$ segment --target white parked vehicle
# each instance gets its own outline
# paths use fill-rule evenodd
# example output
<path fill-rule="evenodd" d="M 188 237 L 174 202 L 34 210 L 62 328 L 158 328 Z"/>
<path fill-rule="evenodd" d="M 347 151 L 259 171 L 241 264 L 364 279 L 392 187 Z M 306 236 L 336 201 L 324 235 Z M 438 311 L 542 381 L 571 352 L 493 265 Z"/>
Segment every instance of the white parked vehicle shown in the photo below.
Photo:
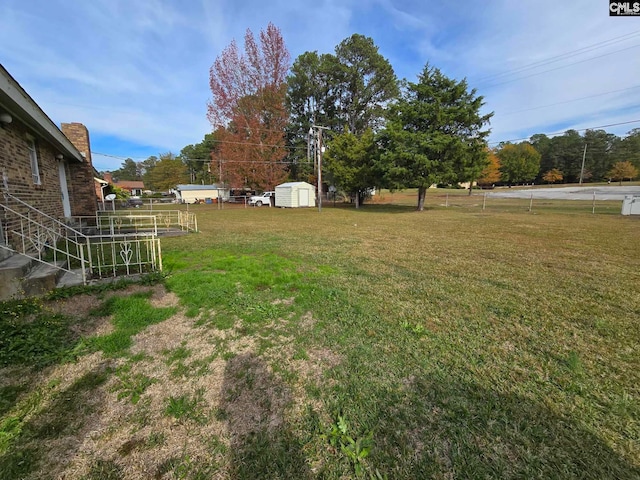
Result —
<path fill-rule="evenodd" d="M 249 201 L 249 205 L 253 205 L 259 207 L 263 205 L 267 205 L 271 206 L 271 199 L 275 197 L 275 191 L 267 191 L 260 195 L 252 196 Z"/>

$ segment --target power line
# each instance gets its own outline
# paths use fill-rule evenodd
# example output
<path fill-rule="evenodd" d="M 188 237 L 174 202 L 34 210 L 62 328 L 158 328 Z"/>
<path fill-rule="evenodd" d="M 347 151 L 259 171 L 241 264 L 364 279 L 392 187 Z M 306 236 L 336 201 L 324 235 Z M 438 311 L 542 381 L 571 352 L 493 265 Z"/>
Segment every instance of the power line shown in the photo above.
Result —
<path fill-rule="evenodd" d="M 616 123 L 598 126 L 595 126 L 578 129 L 567 129 L 570 130 L 574 130 L 578 132 L 589 130 L 599 129 L 623 125 L 636 123 L 640 123 L 640 119 L 635 120 Z M 488 142 L 489 145 L 497 144 L 502 143 L 523 141 L 531 139 L 529 137 L 521 138 Z M 566 130 L 565 131 L 550 133 L 535 133 L 540 135 L 553 136 L 565 134 Z"/>
<path fill-rule="evenodd" d="M 546 105 L 515 111 L 499 114 L 502 116 L 531 111 L 541 109 L 573 102 L 581 100 L 593 98 L 610 94 L 617 93 L 634 89 L 640 88 L 640 85 L 637 85 L 630 87 L 592 95 L 573 99 Z"/>
<path fill-rule="evenodd" d="M 275 161 L 277 162 L 265 161 L 237 160 L 222 160 L 223 163 L 249 163 L 272 164 L 309 164 L 314 163 L 307 161 Z M 597 126 L 586 127 L 579 129 L 571 129 L 579 132 L 589 130 L 599 129 L 636 123 L 640 123 L 640 119 Z M 501 143 L 513 142 L 529 140 L 531 136 L 520 138 L 488 142 L 488 145 L 495 145 Z M 136 158 L 145 158 L 143 157 L 126 157 L 96 152 L 92 152 L 92 155 L 97 155 L 124 160 Z M 535 133 L 550 136 L 563 135 L 567 130 L 563 131 L 550 133 Z M 188 159 L 192 161 L 205 162 L 217 162 L 221 160 L 203 159 Z"/>
<path fill-rule="evenodd" d="M 627 40 L 633 37 L 640 35 L 640 30 L 638 30 L 627 34 L 590 45 L 571 51 L 524 65 L 514 69 L 503 72 L 482 77 L 477 80 L 480 83 L 488 80 L 510 75 L 524 71 L 553 63 L 586 53 L 607 46 L 620 40 Z"/>
<path fill-rule="evenodd" d="M 554 71 L 572 66 L 583 63 L 600 58 L 610 55 L 622 52 L 640 46 L 640 43 L 632 46 L 621 49 L 614 52 L 610 52 L 605 54 L 590 58 L 581 60 L 570 64 L 560 66 L 550 69 L 538 72 L 508 80 L 503 81 L 498 83 L 491 83 L 485 86 L 485 88 L 497 86 L 516 81 L 521 80 L 553 71 Z"/>
<path fill-rule="evenodd" d="M 254 161 L 250 160 L 221 160 L 222 164 L 239 163 L 264 164 L 310 164 L 314 162 L 304 161 L 262 161 L 258 160 Z M 97 152 L 92 152 L 92 155 L 96 155 L 119 159 L 120 160 L 124 160 L 138 158 L 144 158 L 142 157 L 125 157 Z M 197 162 L 210 163 L 217 163 L 221 161 L 217 159 L 195 159 L 189 158 L 188 160 Z"/>
<path fill-rule="evenodd" d="M 292 151 L 306 149 L 306 146 L 296 146 L 278 145 L 264 144 L 249 142 L 244 142 L 222 141 L 216 140 L 217 143 L 232 144 L 242 145 L 259 146 L 273 148 L 286 149 Z M 92 154 L 121 159 L 146 159 L 150 157 L 124 157 L 110 154 L 106 154 L 97 152 L 92 152 Z M 203 160 L 201 159 L 189 159 L 190 160 Z"/>

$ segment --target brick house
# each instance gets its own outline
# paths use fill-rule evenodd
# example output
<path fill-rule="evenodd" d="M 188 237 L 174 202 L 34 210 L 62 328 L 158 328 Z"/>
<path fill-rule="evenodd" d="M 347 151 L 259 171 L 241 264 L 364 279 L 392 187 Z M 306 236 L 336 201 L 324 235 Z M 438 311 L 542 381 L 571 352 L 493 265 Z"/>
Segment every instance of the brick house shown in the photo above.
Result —
<path fill-rule="evenodd" d="M 4 67 L 0 64 L 0 172 L 2 179 L 0 190 L 14 196 L 54 218 L 63 219 L 75 216 L 92 216 L 96 214 L 97 202 L 94 186 L 94 170 L 92 164 L 88 129 L 80 123 L 63 123 L 59 129 Z M 4 212 L 0 211 L 0 228 L 10 220 Z M 5 237 L 0 230 L 0 241 L 4 241 Z"/>

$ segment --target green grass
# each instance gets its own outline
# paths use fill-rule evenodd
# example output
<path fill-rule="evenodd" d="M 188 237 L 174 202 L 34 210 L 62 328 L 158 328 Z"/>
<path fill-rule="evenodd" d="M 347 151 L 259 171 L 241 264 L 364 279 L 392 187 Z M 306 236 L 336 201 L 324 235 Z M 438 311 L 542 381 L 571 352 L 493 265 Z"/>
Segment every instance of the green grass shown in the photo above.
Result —
<path fill-rule="evenodd" d="M 140 373 L 132 373 L 130 364 L 125 364 L 116 371 L 117 382 L 112 391 L 118 392 L 117 397 L 118 401 L 127 397 L 134 405 L 138 403 L 143 393 L 148 387 L 157 382 L 157 379 L 151 378 Z"/>
<path fill-rule="evenodd" d="M 205 424 L 207 421 L 207 417 L 202 408 L 203 400 L 202 401 L 203 391 L 199 390 L 192 395 L 171 396 L 166 399 L 167 402 L 165 410 L 165 415 L 175 418 L 177 420 L 189 420 L 201 424 Z"/>
<path fill-rule="evenodd" d="M 144 424 L 154 429 L 138 439 L 141 448 L 161 451 L 172 438 L 150 419 L 166 417 L 187 428 L 193 441 L 207 447 L 204 458 L 187 450 L 157 460 L 153 473 L 179 478 L 535 478 L 639 478 L 640 472 L 640 301 L 636 293 L 640 284 L 639 221 L 619 216 L 619 204 L 611 201 L 593 216 L 590 204 L 551 202 L 529 213 L 527 200 L 506 200 L 482 212 L 478 199 L 450 190 L 449 207 L 444 206 L 447 191 L 428 192 L 426 212 L 413 212 L 414 197 L 385 197 L 394 203 L 366 205 L 359 211 L 346 206 L 296 210 L 227 208 L 220 210 L 195 205 L 201 234 L 162 239 L 167 288 L 179 297 L 180 307 L 193 322 L 193 336 L 207 340 L 212 351 L 200 356 L 189 338 L 182 338 L 156 359 L 144 358 L 169 373 L 158 381 L 183 382 L 187 394 L 167 392 L 160 408 L 144 401 L 151 377 L 132 374 L 126 367 L 115 370 L 114 395 L 145 408 Z M 73 406 L 101 382 L 94 379 L 60 394 L 54 389 L 26 390 L 18 380 L 3 388 L 3 431 L 9 432 L 0 464 L 16 477 L 32 475 L 54 430 L 42 426 L 55 421 L 40 410 L 46 398 L 68 398 L 72 389 L 78 401 L 72 403 L 76 429 L 92 413 Z M 146 293 L 98 302 L 94 315 L 113 317 L 114 333 L 86 340 L 87 345 L 120 362 L 127 356 L 133 335 L 170 317 L 177 309 L 153 308 Z M 115 476 L 126 470 L 124 453 L 96 457 L 86 478 Z M 197 387 L 213 361 L 222 363 L 222 384 L 203 391 Z M 40 310 L 27 308 L 12 315 L 13 322 L 39 315 Z M 207 430 L 216 422 L 227 435 L 225 444 Z M 31 368 L 38 363 L 22 355 L 12 364 Z M 208 404 L 206 393 L 219 392 L 219 400 Z"/>
<path fill-rule="evenodd" d="M 33 299 L 15 300 L 3 303 L 0 312 L 0 368 L 15 365 L 28 365 L 41 368 L 61 360 L 66 356 L 77 341 L 77 337 L 69 330 L 70 320 L 63 315 L 55 314 L 42 309 L 41 301 Z"/>
<path fill-rule="evenodd" d="M 534 216 L 527 212 L 528 202 L 509 201 L 498 211 L 482 213 L 459 194 L 459 208 L 428 204 L 428 212 L 418 213 L 401 205 L 369 205 L 359 211 L 345 207 L 318 212 L 268 209 L 214 212 L 216 236 L 206 236 L 206 218 L 199 217 L 202 238 L 165 241 L 165 264 L 175 269 L 167 284 L 194 310 L 207 307 L 239 318 L 250 325 L 262 318 L 261 333 L 270 318 L 311 311 L 317 320 L 312 331 L 298 331 L 295 340 L 298 352 L 321 345 L 343 356 L 344 362 L 325 373 L 327 384 L 315 389 L 331 417 L 340 413 L 349 418 L 354 437 L 364 438 L 372 431 L 372 451 L 365 461 L 369 473 L 378 471 L 392 478 L 426 478 L 454 472 L 460 477 L 632 478 L 638 474 L 640 428 L 634 416 L 638 410 L 638 326 L 634 319 L 640 317 L 640 302 L 620 285 L 638 285 L 640 259 L 636 245 L 640 224 L 616 215 L 595 215 L 556 203 Z M 340 451 L 328 454 L 310 432 L 308 415 L 285 429 L 306 446 L 315 445 L 311 457 L 325 459 L 323 474 L 330 478 L 353 474 L 352 466 Z M 269 302 L 290 295 L 295 302 L 272 314 Z M 259 457 L 246 468 L 261 465 Z M 275 452 L 263 447 L 265 457 Z"/>
<path fill-rule="evenodd" d="M 3 474 L 3 478 L 26 478 L 42 466 L 43 458 L 47 448 L 47 443 L 79 432 L 99 406 L 88 401 L 94 390 L 106 382 L 112 372 L 107 368 L 100 367 L 85 374 L 64 390 L 56 390 L 51 386 L 34 391 L 17 403 L 9 413 L 3 417 L 0 427 L 0 470 Z"/>
<path fill-rule="evenodd" d="M 155 308 L 149 303 L 150 292 L 144 292 L 126 297 L 112 296 L 91 313 L 95 316 L 113 316 L 112 322 L 115 328 L 114 332 L 103 336 L 93 337 L 86 342 L 90 350 L 100 350 L 107 356 L 115 357 L 126 354 L 131 344 L 131 338 L 148 326 L 164 321 L 176 312 L 174 307 L 161 308 Z"/>

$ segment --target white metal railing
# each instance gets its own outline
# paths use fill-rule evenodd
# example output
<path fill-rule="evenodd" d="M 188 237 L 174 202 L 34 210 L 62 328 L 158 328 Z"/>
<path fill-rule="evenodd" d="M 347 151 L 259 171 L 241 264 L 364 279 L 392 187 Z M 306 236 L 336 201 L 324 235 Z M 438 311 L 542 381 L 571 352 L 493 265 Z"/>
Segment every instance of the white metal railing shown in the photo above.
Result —
<path fill-rule="evenodd" d="M 89 274 L 93 279 L 162 270 L 162 263 L 160 241 L 157 235 L 157 222 L 155 216 L 144 215 L 132 220 L 128 225 L 123 224 L 126 218 L 119 219 L 115 218 L 109 219 L 109 234 L 86 235 L 79 230 L 39 210 L 18 198 L 5 192 L 5 203 L 0 203 L 0 207 L 4 212 L 3 242 L 0 242 L 0 248 L 26 256 L 36 261 L 50 265 L 60 270 L 81 274 L 83 284 L 87 284 Z M 155 226 L 149 232 L 142 231 L 149 225 Z M 133 228 L 134 231 L 122 232 L 125 228 Z M 8 206 L 9 201 L 15 206 Z"/>
<path fill-rule="evenodd" d="M 153 212 L 146 210 L 128 210 L 126 211 L 97 211 L 95 219 L 95 225 L 100 232 L 110 231 L 113 234 L 135 232 L 166 232 L 176 229 L 188 232 L 197 232 L 197 219 L 195 213 L 186 211 L 176 210 L 160 210 Z M 86 222 L 90 220 L 88 217 L 75 217 L 82 222 Z"/>
<path fill-rule="evenodd" d="M 150 232 L 157 236 L 158 232 L 157 221 L 157 216 L 153 215 L 129 215 L 107 215 L 100 218 L 101 230 L 102 228 L 102 220 L 107 220 L 109 233 L 112 235 L 128 232 L 138 233 L 145 232 Z"/>
<path fill-rule="evenodd" d="M 162 263 L 160 239 L 154 234 L 116 234 L 106 238 L 102 236 L 89 236 L 87 244 L 91 255 L 91 271 L 92 277 L 103 278 L 107 276 L 116 277 L 122 275 L 142 274 L 152 271 L 162 271 Z"/>
<path fill-rule="evenodd" d="M 58 269 L 70 272 L 75 268 L 81 269 L 82 281 L 86 284 L 86 271 L 90 264 L 90 259 L 86 258 L 87 245 L 85 236 L 80 232 L 60 221 L 40 211 L 18 198 L 8 193 L 4 193 L 5 200 L 14 202 L 22 208 L 22 212 L 5 204 L 0 205 L 5 213 L 4 244 L 0 243 L 0 247 L 28 257 L 38 262 L 50 265 Z"/>
<path fill-rule="evenodd" d="M 189 231 L 196 232 L 198 231 L 197 223 L 197 219 L 195 213 L 186 211 L 178 211 L 178 223 L 181 229 L 185 231 Z"/>

